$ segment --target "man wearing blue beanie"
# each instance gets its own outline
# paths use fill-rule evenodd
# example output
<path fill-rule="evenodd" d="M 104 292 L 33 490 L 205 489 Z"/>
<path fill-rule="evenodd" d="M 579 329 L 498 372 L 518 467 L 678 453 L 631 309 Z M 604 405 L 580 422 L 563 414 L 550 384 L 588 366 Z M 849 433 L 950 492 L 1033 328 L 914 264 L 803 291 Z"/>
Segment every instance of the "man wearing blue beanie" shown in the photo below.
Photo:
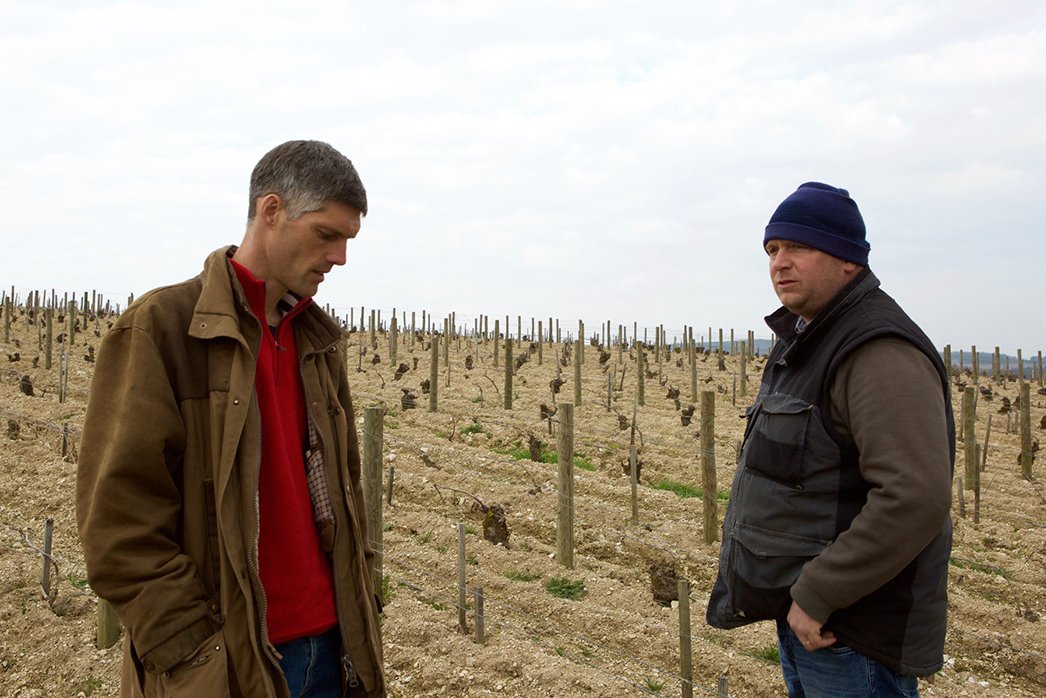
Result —
<path fill-rule="evenodd" d="M 783 306 L 765 319 L 779 339 L 768 358 L 756 402 L 747 410 L 747 427 L 724 524 L 718 576 L 709 601 L 706 620 L 715 627 L 732 628 L 761 620 L 776 621 L 781 665 L 789 696 L 918 696 L 917 677 L 931 675 L 942 666 L 946 618 L 947 567 L 951 549 L 950 486 L 954 461 L 955 435 L 946 370 L 933 344 L 881 286 L 868 266 L 869 247 L 862 215 L 847 190 L 809 181 L 785 199 L 772 214 L 763 238 L 773 287 Z"/>

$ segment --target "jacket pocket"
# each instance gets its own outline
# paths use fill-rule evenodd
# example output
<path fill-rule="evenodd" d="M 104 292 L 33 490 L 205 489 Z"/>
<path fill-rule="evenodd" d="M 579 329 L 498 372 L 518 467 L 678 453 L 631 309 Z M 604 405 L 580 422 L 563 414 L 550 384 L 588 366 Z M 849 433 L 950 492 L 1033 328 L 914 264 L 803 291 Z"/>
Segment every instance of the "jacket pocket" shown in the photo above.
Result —
<path fill-rule="evenodd" d="M 227 651 L 223 631 L 220 630 L 205 641 L 186 659 L 158 677 L 162 695 L 166 698 L 198 698 L 202 696 L 224 697 L 232 695 L 229 686 Z"/>
<path fill-rule="evenodd" d="M 726 577 L 731 614 L 748 621 L 785 618 L 791 604 L 790 587 L 794 584 L 806 563 L 824 550 L 829 542 L 738 524 L 731 533 L 729 561 Z"/>
<path fill-rule="evenodd" d="M 810 403 L 784 394 L 773 394 L 766 397 L 758 408 L 745 454 L 745 467 L 754 472 L 792 487 L 801 488 L 803 484 L 803 455 L 806 444 L 807 431 L 813 407 Z"/>

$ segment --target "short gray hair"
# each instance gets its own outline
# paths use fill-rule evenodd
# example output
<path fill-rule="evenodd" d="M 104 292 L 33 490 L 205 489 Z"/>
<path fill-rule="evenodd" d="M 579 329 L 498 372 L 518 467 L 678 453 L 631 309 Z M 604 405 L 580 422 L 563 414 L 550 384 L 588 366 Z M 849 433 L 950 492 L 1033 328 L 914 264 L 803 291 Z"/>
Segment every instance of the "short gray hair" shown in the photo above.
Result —
<path fill-rule="evenodd" d="M 289 219 L 295 219 L 306 213 L 319 210 L 329 201 L 336 201 L 356 209 L 364 216 L 367 212 L 366 192 L 358 174 L 351 161 L 326 142 L 310 140 L 298 140 L 285 142 L 266 153 L 254 168 L 250 182 L 248 224 L 254 219 L 257 199 L 271 193 L 277 194 L 284 201 Z"/>

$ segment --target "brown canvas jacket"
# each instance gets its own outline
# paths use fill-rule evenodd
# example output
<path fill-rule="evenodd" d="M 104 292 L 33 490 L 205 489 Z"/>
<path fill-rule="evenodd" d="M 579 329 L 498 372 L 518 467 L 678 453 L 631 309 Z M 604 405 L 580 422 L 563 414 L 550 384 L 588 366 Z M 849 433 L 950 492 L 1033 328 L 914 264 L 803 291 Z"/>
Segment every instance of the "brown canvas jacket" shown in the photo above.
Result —
<path fill-rule="evenodd" d="M 127 310 L 104 340 L 98 355 L 84 426 L 77 486 L 77 516 L 91 587 L 114 606 L 126 629 L 122 696 L 288 696 L 287 688 L 264 628 L 264 598 L 257 567 L 258 506 L 257 491 L 261 438 L 260 417 L 254 393 L 254 372 L 261 331 L 227 259 L 234 247 L 212 252 L 198 278 L 149 292 Z M 343 645 L 360 684 L 345 695 L 384 696 L 381 637 L 372 579 L 374 554 L 367 537 L 357 436 L 338 327 L 313 305 L 294 320 L 310 422 L 317 429 L 324 458 L 322 464 L 333 506 L 334 536 L 322 536 L 330 545 Z"/>

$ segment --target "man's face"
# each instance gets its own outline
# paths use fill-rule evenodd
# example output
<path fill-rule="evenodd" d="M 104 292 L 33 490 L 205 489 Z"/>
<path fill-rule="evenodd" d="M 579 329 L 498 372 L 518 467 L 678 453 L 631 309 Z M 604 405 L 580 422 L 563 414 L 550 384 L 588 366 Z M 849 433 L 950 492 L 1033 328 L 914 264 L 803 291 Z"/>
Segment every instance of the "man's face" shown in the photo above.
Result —
<path fill-rule="evenodd" d="M 767 242 L 765 248 L 769 258 L 770 274 L 774 289 L 783 306 L 809 323 L 843 287 L 852 279 L 859 265 L 837 258 L 817 249 L 796 242 L 775 239 Z"/>
<path fill-rule="evenodd" d="M 264 277 L 268 284 L 277 284 L 302 296 L 314 296 L 327 273 L 336 265 L 343 265 L 346 260 L 346 242 L 357 235 L 361 226 L 361 211 L 339 202 L 329 201 L 320 210 L 303 214 L 295 219 L 289 219 L 283 206 L 276 212 L 276 219 L 266 245 L 267 251 L 266 257 L 270 268 Z"/>

